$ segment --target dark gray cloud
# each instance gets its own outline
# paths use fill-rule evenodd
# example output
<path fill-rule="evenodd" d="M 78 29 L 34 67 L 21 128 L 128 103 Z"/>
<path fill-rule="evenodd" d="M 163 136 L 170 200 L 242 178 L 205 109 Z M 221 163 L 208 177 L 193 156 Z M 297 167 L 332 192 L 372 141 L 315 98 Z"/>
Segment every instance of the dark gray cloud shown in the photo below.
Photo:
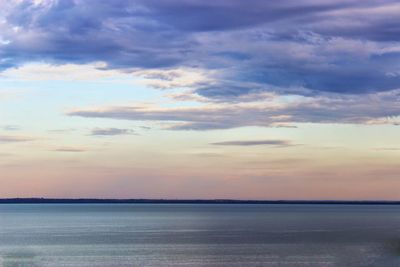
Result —
<path fill-rule="evenodd" d="M 92 130 L 90 135 L 95 136 L 108 136 L 125 135 L 131 135 L 136 133 L 134 131 L 129 129 L 111 128 L 96 128 Z"/>
<path fill-rule="evenodd" d="M 145 12 L 135 1 L 100 1 L 95 4 L 91 1 L 80 1 L 65 0 L 61 1 L 46 1 L 41 4 L 36 4 L 32 1 L 24 1 L 9 8 L 8 12 L 5 16 L 9 26 L 4 33 L 3 39 L 9 40 L 10 44 L 2 47 L 0 54 L 10 60 L 4 63 L 4 67 L 15 64 L 36 60 L 45 60 L 56 63 L 63 63 L 67 62 L 82 63 L 97 61 L 106 61 L 111 67 L 120 68 L 145 67 L 158 67 L 174 65 L 180 60 L 178 54 L 187 46 L 185 37 L 181 38 L 167 27 L 160 25 L 150 17 L 146 19 Z M 164 49 L 168 49 L 168 53 L 164 53 Z"/>
<path fill-rule="evenodd" d="M 211 143 L 212 145 L 231 146 L 254 146 L 265 145 L 277 147 L 283 147 L 292 146 L 291 142 L 290 142 L 286 140 L 243 140 L 239 141 L 237 140 L 235 141 L 226 141 Z"/>
<path fill-rule="evenodd" d="M 208 1 L 195 1 L 189 0 L 181 1 L 177 0 L 167 1 L 142 0 L 140 2 L 152 12 L 157 20 L 181 30 L 193 32 L 194 31 L 222 31 L 255 26 L 276 21 L 290 19 L 302 18 L 322 12 L 326 11 L 340 9 L 349 5 L 343 1 L 334 1 L 323 3 L 315 1 L 299 1 L 295 3 L 287 1 L 277 1 L 269 2 L 254 0 L 244 2 L 240 0 L 219 0 L 210 2 Z"/>
<path fill-rule="evenodd" d="M 400 87 L 399 63 L 400 59 L 400 23 L 398 17 L 399 3 L 394 0 L 335 0 L 330 1 L 302 0 L 298 1 L 218 0 L 213 1 L 187 0 L 156 1 L 152 0 L 130 0 L 98 1 L 85 0 L 19 1 L 12 2 L 3 0 L 0 15 L 5 21 L 0 26 L 0 68 L 4 69 L 31 61 L 47 61 L 55 64 L 72 63 L 80 64 L 97 61 L 105 61 L 109 68 L 117 68 L 126 71 L 136 68 L 170 68 L 178 66 L 187 66 L 220 71 L 214 83 L 199 86 L 196 93 L 211 99 L 233 98 L 259 91 L 275 91 L 282 94 L 290 92 L 306 95 L 318 95 L 328 92 L 343 94 L 360 94 L 393 90 Z M 242 86 L 243 81 L 253 85 Z"/>

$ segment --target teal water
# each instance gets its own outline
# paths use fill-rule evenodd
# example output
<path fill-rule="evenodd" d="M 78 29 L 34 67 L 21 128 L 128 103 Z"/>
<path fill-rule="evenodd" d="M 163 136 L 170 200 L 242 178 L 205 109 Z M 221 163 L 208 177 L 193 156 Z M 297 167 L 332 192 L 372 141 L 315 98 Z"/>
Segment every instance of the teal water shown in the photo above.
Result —
<path fill-rule="evenodd" d="M 0 266 L 145 266 L 293 266 L 400 266 L 400 206 L 305 205 L 268 205 L 142 204 L 20 204 L 16 205 L 0 205 Z"/>

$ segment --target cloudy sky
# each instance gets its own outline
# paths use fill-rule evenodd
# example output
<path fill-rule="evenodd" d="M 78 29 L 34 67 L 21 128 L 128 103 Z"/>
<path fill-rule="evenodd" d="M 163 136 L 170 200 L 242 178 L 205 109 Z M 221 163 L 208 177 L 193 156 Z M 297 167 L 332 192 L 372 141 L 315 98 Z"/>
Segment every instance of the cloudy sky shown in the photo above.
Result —
<path fill-rule="evenodd" d="M 94 0 L 0 0 L 0 197 L 101 197 L 124 198 L 224 198 L 247 199 L 400 199 L 400 2 L 392 0 L 301 0 L 297 1 L 227 0 L 131 0 L 98 1 Z"/>

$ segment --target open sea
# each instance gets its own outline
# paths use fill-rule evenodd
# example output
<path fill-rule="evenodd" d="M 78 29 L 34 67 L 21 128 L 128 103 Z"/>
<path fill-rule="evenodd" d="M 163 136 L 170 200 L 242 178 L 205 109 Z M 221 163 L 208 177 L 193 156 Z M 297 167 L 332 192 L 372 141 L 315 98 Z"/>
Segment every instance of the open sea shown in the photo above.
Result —
<path fill-rule="evenodd" d="M 74 266 L 111 266 L 210 266 L 214 267 L 259 266 L 400 266 L 400 206 L 358 205 L 298 205 L 228 204 L 1 204 L 0 209 L 0 266 Z"/>

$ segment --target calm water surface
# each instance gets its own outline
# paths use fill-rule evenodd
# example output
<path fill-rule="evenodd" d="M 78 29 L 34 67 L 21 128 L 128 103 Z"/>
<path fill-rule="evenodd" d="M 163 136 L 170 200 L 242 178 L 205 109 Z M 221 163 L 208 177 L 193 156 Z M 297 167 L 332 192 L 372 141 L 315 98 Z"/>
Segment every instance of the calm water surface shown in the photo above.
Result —
<path fill-rule="evenodd" d="M 127 266 L 222 266 L 226 267 L 249 266 L 400 266 L 400 206 L 305 205 L 269 205 L 141 204 L 22 204 L 17 205 L 0 205 L 0 266 Z"/>

